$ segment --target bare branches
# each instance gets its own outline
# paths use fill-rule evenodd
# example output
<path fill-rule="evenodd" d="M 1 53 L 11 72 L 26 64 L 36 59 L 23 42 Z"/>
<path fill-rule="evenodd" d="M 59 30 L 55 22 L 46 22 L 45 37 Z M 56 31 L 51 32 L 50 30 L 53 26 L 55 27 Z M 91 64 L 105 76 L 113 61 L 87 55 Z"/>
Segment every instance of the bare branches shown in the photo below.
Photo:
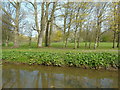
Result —
<path fill-rule="evenodd" d="M 11 19 L 15 22 L 15 19 L 13 18 L 12 17 L 3 7 L 2 9 L 10 18 Z"/>
<path fill-rule="evenodd" d="M 8 1 L 16 8 L 17 8 L 16 4 L 15 4 L 9 0 Z"/>

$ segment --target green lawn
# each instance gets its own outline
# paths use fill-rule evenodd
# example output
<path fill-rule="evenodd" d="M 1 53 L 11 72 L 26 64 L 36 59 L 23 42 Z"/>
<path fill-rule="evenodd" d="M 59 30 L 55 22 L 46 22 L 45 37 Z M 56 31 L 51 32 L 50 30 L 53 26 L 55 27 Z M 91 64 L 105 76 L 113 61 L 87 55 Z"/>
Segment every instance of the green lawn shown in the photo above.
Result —
<path fill-rule="evenodd" d="M 74 43 L 68 43 L 68 47 L 66 48 L 65 49 L 63 43 L 59 42 L 60 43 L 53 43 L 52 42 L 51 47 L 49 47 L 37 48 L 36 43 L 32 43 L 32 44 L 29 48 L 28 44 L 23 44 L 19 46 L 21 47 L 17 48 L 11 48 L 12 45 L 10 43 L 9 47 L 4 47 L 4 45 L 2 50 L 4 51 L 8 50 L 7 51 L 15 50 L 16 51 L 25 51 L 40 52 L 62 52 L 60 53 L 67 52 L 72 52 L 76 53 L 83 52 L 107 52 L 114 53 L 118 53 L 118 48 L 113 49 L 112 47 L 112 43 L 110 42 L 105 43 L 107 42 L 101 42 L 99 47 L 97 49 L 93 49 L 94 42 L 93 44 L 92 42 L 92 46 L 90 50 L 87 46 L 87 48 L 84 47 L 84 43 L 83 42 L 80 44 L 80 48 L 76 49 L 73 49 L 74 45 Z"/>

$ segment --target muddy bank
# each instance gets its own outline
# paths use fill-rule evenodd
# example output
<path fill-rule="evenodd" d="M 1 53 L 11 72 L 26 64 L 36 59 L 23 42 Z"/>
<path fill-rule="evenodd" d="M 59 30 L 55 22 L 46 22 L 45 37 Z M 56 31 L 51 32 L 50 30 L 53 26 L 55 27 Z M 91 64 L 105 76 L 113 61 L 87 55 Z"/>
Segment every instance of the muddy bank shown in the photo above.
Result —
<path fill-rule="evenodd" d="M 41 66 L 54 67 L 67 67 L 65 68 L 72 67 L 70 68 L 74 67 L 72 68 L 78 68 L 87 70 L 91 70 L 104 71 L 113 71 L 118 72 L 119 69 L 117 68 L 110 67 L 106 68 L 102 67 L 98 68 L 90 68 L 86 66 L 77 67 L 73 66 L 64 66 L 66 65 L 62 66 L 57 66 L 49 65 L 37 64 L 33 64 L 31 65 L 27 63 L 16 62 L 6 61 L 4 61 L 6 60 L 2 61 L 2 65 L 8 65 L 6 64 L 15 65 L 20 65 L 29 66 L 27 67 L 32 66 Z"/>

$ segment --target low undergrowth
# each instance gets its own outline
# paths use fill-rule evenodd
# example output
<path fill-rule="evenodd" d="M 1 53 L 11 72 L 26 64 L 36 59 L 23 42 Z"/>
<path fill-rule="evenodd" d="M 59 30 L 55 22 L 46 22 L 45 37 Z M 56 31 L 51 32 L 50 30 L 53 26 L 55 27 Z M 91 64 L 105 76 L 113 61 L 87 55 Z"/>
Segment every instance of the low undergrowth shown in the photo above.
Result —
<path fill-rule="evenodd" d="M 46 52 L 35 52 L 19 51 L 3 51 L 2 60 L 5 61 L 15 62 L 28 64 L 31 65 L 36 64 L 41 65 L 45 65 L 62 66 L 72 66 L 79 67 L 92 68 L 99 69 L 100 67 L 105 68 L 107 68 L 112 67 L 117 68 L 119 67 L 118 54 L 112 53 L 108 53 L 104 52 L 100 53 L 96 52 L 98 53 L 93 52 L 87 53 L 73 53 L 69 52 L 65 53 L 56 53 L 52 52 L 54 53 Z"/>

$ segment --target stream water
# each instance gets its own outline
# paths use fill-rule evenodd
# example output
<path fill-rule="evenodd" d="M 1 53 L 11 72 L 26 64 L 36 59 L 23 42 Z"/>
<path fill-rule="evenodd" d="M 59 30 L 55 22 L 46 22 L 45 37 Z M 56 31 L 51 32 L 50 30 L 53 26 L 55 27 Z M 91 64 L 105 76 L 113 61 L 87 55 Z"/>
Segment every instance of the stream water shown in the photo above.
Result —
<path fill-rule="evenodd" d="M 34 66 L 22 65 L 4 64 L 2 67 L 2 87 L 5 88 L 55 88 L 53 87 L 58 88 L 97 88 L 95 87 L 102 88 L 118 88 L 118 72 L 112 71 L 106 71 L 88 70 L 79 68 L 67 67 L 60 67 L 44 66 L 32 65 Z"/>

